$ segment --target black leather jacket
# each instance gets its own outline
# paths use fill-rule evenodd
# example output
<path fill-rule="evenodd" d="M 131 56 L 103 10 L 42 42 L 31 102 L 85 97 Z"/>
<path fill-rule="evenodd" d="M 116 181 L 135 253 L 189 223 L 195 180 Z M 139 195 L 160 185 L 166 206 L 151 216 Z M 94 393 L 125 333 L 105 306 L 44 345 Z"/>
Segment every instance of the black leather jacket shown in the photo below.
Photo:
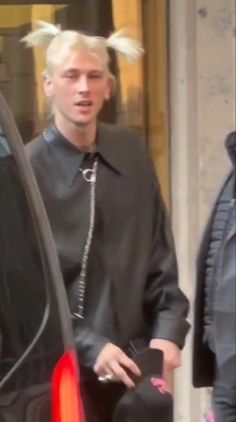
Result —
<path fill-rule="evenodd" d="M 86 287 L 90 302 L 94 300 L 94 294 L 97 299 L 86 314 L 84 320 L 74 319 L 75 338 L 81 364 L 88 367 L 92 367 L 100 351 L 107 342 L 111 341 L 124 349 L 128 347 L 130 341 L 137 338 L 144 337 L 148 340 L 152 338 L 161 338 L 170 340 L 182 348 L 189 325 L 186 319 L 189 307 L 187 299 L 178 287 L 177 265 L 169 220 L 161 197 L 160 188 L 146 150 L 143 140 L 131 130 L 111 125 L 99 123 L 97 137 L 99 164 L 96 194 L 97 207 L 102 219 L 102 232 L 103 240 L 94 252 L 95 256 L 102 248 L 105 258 L 103 273 L 104 279 L 99 281 L 99 265 L 98 269 L 98 283 L 93 282 L 92 295 L 89 279 Z M 60 247 L 59 253 L 61 260 L 71 260 L 76 268 L 76 258 L 68 254 L 70 239 L 78 231 L 76 213 L 73 213 L 69 204 L 77 204 L 80 199 L 76 192 L 72 194 L 74 177 L 66 167 L 66 162 L 73 167 L 72 155 L 79 152 L 67 152 L 63 157 L 58 157 L 57 136 L 50 128 L 47 133 L 48 142 L 41 136 L 27 145 L 26 150 L 34 169 L 53 230 L 56 242 Z M 68 231 L 65 232 L 65 219 L 69 220 Z M 74 195 L 73 202 L 69 195 Z M 82 160 L 78 156 L 78 163 Z M 94 239 L 99 242 L 100 238 Z"/>
<path fill-rule="evenodd" d="M 212 223 L 216 208 L 217 200 L 214 206 L 201 243 L 199 250 L 197 266 L 197 280 L 195 304 L 194 325 L 193 354 L 193 383 L 195 387 L 201 387 L 212 386 L 215 376 L 215 370 L 219 352 L 221 355 L 221 363 L 223 362 L 222 355 L 222 351 L 225 345 L 225 359 L 229 349 L 230 340 L 233 345 L 231 351 L 235 350 L 235 297 L 235 259 L 236 243 L 235 220 L 235 208 L 236 188 L 235 171 L 236 149 L 236 133 L 234 132 L 227 136 L 226 147 L 233 164 L 233 168 L 220 191 L 218 199 L 222 193 L 224 188 L 227 184 L 232 186 L 232 199 L 227 218 L 221 244 L 215 261 L 215 265 L 221 264 L 217 276 L 213 279 L 214 303 L 210 303 L 212 316 L 215 346 L 215 354 L 211 349 L 204 341 L 204 307 L 206 306 L 205 287 L 205 266 L 212 226 Z M 231 372 L 234 377 L 235 372 L 231 366 Z M 214 267 L 212 272 L 215 274 Z"/>

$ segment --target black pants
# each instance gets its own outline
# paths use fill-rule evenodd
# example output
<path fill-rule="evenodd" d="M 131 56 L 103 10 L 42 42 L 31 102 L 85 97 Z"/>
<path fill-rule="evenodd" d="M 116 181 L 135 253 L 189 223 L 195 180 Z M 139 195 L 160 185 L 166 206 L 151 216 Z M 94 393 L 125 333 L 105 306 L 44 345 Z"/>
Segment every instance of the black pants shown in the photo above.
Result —
<path fill-rule="evenodd" d="M 213 405 L 215 417 L 215 422 L 236 422 L 236 386 L 231 386 L 223 384 L 222 382 L 217 381 L 214 383 L 213 396 Z"/>
<path fill-rule="evenodd" d="M 95 377 L 89 380 L 82 381 L 80 386 L 81 390 L 82 399 L 85 413 L 85 422 L 112 422 L 112 418 L 116 404 L 124 393 L 125 392 L 125 388 L 122 384 L 118 383 L 114 383 L 102 384 Z"/>

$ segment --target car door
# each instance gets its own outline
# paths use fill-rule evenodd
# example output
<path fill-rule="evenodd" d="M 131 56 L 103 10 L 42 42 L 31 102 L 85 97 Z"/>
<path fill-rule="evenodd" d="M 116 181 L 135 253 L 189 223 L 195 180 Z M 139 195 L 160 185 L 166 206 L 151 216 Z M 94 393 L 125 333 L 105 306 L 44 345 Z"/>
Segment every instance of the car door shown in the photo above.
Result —
<path fill-rule="evenodd" d="M 66 295 L 53 240 L 46 215 L 32 170 L 25 156 L 22 142 L 12 116 L 0 92 L 0 422 L 82 422 L 83 418 L 79 390 L 79 381 L 78 368 Z"/>

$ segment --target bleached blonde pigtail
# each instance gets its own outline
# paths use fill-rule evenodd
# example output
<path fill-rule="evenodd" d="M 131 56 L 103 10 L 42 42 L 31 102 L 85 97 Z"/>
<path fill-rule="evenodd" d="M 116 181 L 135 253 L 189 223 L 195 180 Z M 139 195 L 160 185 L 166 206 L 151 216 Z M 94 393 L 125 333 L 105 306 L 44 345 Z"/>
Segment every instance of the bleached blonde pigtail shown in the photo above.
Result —
<path fill-rule="evenodd" d="M 38 29 L 35 29 L 37 30 L 31 32 L 23 38 L 22 37 L 21 41 L 26 43 L 27 47 L 30 47 L 40 45 L 46 47 L 50 44 L 51 40 L 61 32 L 61 30 L 60 26 L 50 23 L 43 21 L 38 21 L 37 23 Z"/>
<path fill-rule="evenodd" d="M 144 50 L 141 46 L 137 40 L 124 36 L 125 29 L 122 29 L 114 33 L 109 37 L 107 38 L 106 43 L 107 47 L 114 49 L 117 52 L 125 56 L 126 59 L 130 62 L 136 61 L 137 60 L 143 55 L 144 51 Z"/>

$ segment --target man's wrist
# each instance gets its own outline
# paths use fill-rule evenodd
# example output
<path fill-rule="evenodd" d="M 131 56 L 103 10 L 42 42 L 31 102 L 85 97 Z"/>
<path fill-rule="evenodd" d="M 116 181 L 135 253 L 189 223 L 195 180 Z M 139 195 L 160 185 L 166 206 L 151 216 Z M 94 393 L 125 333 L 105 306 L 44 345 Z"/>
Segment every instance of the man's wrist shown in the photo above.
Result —
<path fill-rule="evenodd" d="M 158 346 L 172 345 L 176 346 L 179 350 L 180 349 L 178 345 L 174 342 L 170 340 L 161 338 L 154 338 L 150 340 L 149 345 L 150 348 L 158 348 Z"/>

